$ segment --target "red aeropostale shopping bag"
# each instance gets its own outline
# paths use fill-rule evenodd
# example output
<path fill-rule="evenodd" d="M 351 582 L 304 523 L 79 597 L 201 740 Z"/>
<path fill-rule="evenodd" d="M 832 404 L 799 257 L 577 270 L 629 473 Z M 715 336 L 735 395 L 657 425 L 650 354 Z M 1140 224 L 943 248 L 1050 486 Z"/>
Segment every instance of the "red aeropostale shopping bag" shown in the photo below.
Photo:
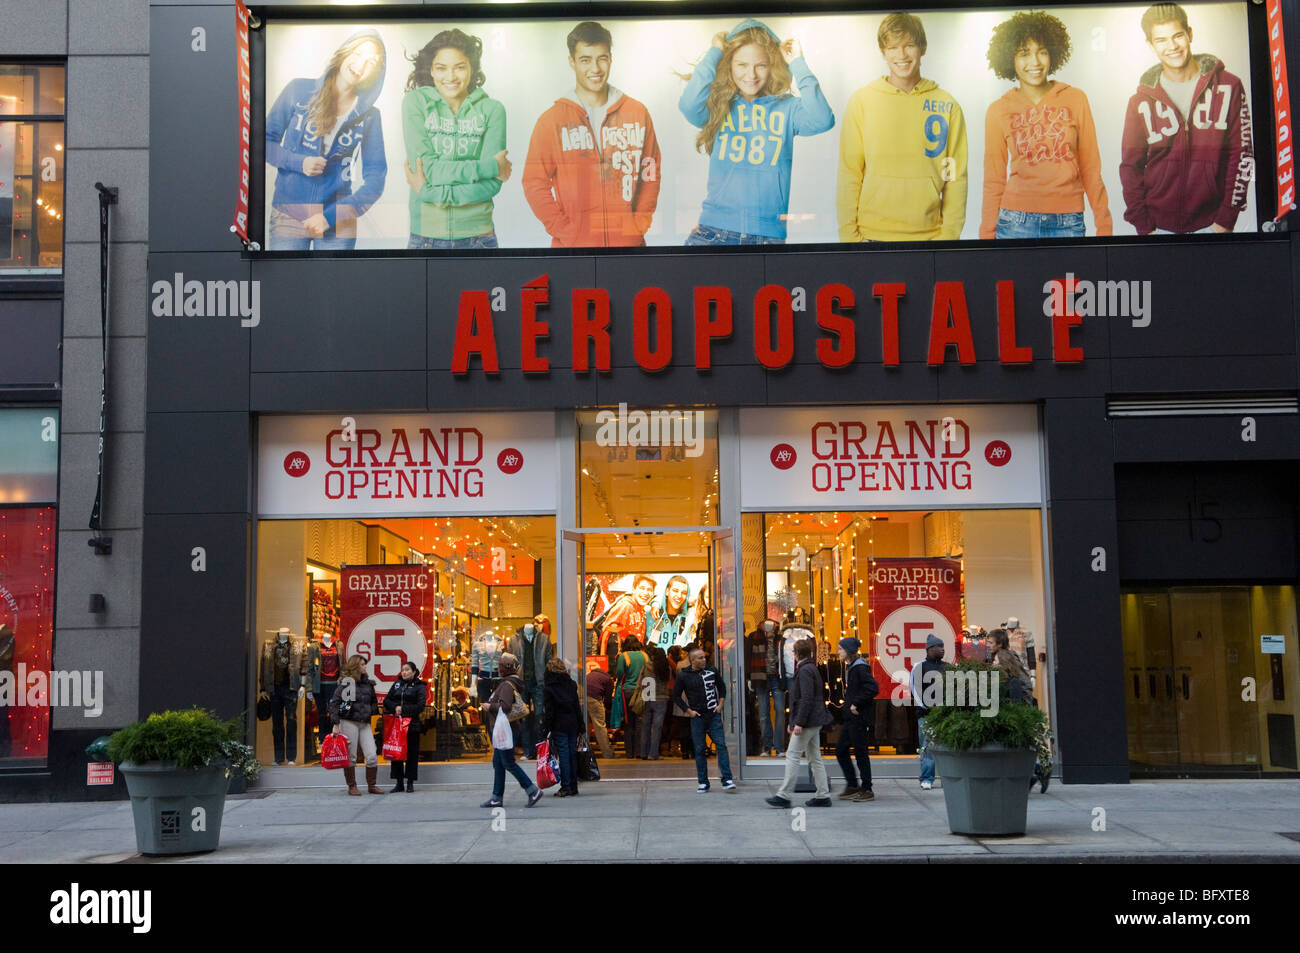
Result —
<path fill-rule="evenodd" d="M 404 761 L 407 757 L 407 732 L 412 718 L 406 717 L 387 717 L 385 721 L 385 737 L 383 747 L 383 755 L 391 761 Z"/>
<path fill-rule="evenodd" d="M 349 766 L 348 745 L 345 736 L 340 733 L 333 733 L 326 736 L 321 745 L 321 766 L 327 769 L 340 769 Z"/>

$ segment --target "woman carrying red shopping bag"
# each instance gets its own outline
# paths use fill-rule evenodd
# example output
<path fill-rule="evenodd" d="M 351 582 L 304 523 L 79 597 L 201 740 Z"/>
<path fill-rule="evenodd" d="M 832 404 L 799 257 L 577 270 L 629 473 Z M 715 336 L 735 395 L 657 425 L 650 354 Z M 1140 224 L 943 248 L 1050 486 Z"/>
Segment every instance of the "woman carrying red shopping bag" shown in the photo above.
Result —
<path fill-rule="evenodd" d="M 334 725 L 334 734 L 343 734 L 348 747 L 348 760 L 343 769 L 349 795 L 360 796 L 356 781 L 355 766 L 358 747 L 365 758 L 367 790 L 372 794 L 386 794 L 377 784 L 378 761 L 370 719 L 378 707 L 374 681 L 366 674 L 364 657 L 353 654 L 342 668 L 339 684 L 329 703 L 329 713 Z"/>
<path fill-rule="evenodd" d="M 552 753 L 558 760 L 560 790 L 556 792 L 555 797 L 577 796 L 578 792 L 577 779 L 577 740 L 582 716 L 575 681 L 568 675 L 563 659 L 552 658 L 547 663 L 543 689 L 545 703 L 543 719 L 543 729 L 549 737 Z M 543 759 L 539 752 L 538 759 L 539 786 L 543 786 L 541 782 Z"/>
<path fill-rule="evenodd" d="M 401 667 L 400 678 L 389 691 L 383 703 L 385 715 L 385 739 L 384 754 L 391 762 L 391 777 L 396 781 L 391 793 L 401 793 L 405 782 L 405 792 L 412 792 L 414 782 L 418 776 L 421 723 L 419 719 L 427 700 L 427 683 L 420 679 L 418 672 L 412 663 L 405 661 Z M 395 745 L 390 751 L 390 734 Z"/>

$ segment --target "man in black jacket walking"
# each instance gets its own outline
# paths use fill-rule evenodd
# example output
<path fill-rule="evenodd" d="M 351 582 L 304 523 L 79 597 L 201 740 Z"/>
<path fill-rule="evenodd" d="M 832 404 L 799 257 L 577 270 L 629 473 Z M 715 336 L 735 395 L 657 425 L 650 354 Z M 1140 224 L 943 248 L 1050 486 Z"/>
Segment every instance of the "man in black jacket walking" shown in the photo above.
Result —
<path fill-rule="evenodd" d="M 810 639 L 803 639 L 795 644 L 794 651 L 797 663 L 791 687 L 789 720 L 791 727 L 791 737 L 787 746 L 784 781 L 775 795 L 766 799 L 768 804 L 780 808 L 790 808 L 801 756 L 807 753 L 816 789 L 814 797 L 804 803 L 810 807 L 831 807 L 827 774 L 820 750 L 821 728 L 833 720 L 825 705 L 823 682 L 813 658 L 814 642 Z"/>
<path fill-rule="evenodd" d="M 859 654 L 860 643 L 857 638 L 847 637 L 839 641 L 839 658 L 846 664 L 845 691 L 841 731 L 837 742 L 836 756 L 846 779 L 846 787 L 840 798 L 861 802 L 873 800 L 872 777 L 867 746 L 869 732 L 874 723 L 874 700 L 880 689 L 871 671 L 871 664 Z M 852 754 L 855 748 L 858 771 L 855 772 Z"/>
<path fill-rule="evenodd" d="M 729 793 L 736 793 L 737 789 L 730 770 L 729 757 L 721 715 L 726 694 L 725 684 L 717 670 L 707 665 L 707 656 L 703 649 L 696 647 L 690 650 L 689 657 L 690 667 L 678 673 L 672 700 L 689 715 L 697 769 L 698 793 L 707 793 L 710 787 L 707 774 L 706 735 L 714 741 L 723 790 Z"/>

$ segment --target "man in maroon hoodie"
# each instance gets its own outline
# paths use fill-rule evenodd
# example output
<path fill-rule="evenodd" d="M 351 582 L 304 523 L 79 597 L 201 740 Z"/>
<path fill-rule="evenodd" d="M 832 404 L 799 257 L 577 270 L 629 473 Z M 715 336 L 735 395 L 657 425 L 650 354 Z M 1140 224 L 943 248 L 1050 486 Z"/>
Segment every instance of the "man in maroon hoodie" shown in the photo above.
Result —
<path fill-rule="evenodd" d="M 1120 175 L 1126 207 L 1124 217 L 1141 233 L 1231 232 L 1247 199 L 1254 172 L 1249 106 L 1241 79 L 1228 72 L 1216 56 L 1191 52 L 1192 32 L 1185 10 L 1176 3 L 1161 3 L 1148 8 L 1141 21 L 1148 44 L 1160 62 L 1142 74 L 1138 88 L 1128 104 L 1123 134 Z"/>

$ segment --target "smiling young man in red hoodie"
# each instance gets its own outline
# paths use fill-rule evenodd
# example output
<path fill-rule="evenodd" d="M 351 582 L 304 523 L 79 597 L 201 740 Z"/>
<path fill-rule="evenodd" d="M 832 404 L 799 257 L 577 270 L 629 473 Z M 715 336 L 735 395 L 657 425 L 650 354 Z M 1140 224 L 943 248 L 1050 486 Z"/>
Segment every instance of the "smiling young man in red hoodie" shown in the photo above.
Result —
<path fill-rule="evenodd" d="M 522 178 L 523 191 L 531 209 L 552 237 L 552 247 L 640 246 L 651 224 L 660 189 L 660 152 L 647 107 L 610 85 L 612 36 L 602 25 L 589 21 L 578 24 L 568 36 L 569 64 L 576 78 L 576 89 L 558 99 L 537 121 L 532 134 Z"/>
<path fill-rule="evenodd" d="M 1146 71 L 1129 103 L 1123 132 L 1120 174 L 1126 208 L 1124 216 L 1140 233 L 1232 232 L 1249 194 L 1254 169 L 1249 108 L 1242 82 L 1213 54 L 1192 54 L 1192 32 L 1185 10 L 1177 4 L 1163 3 L 1148 8 L 1141 21 L 1147 43 L 1160 62 Z"/>

